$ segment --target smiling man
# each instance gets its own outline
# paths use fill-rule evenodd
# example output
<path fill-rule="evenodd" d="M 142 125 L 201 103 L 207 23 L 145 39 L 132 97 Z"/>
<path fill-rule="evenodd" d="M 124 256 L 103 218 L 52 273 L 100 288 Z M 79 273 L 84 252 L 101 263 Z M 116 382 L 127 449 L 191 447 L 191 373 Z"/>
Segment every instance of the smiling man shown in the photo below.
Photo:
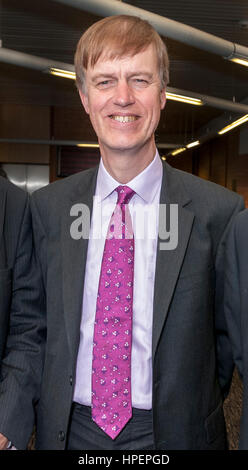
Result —
<path fill-rule="evenodd" d="M 75 59 L 77 85 L 81 100 L 98 137 L 101 157 L 99 166 L 52 184 L 34 193 L 31 201 L 36 252 L 40 263 L 47 300 L 47 339 L 42 388 L 37 406 L 37 449 L 119 450 L 182 449 L 225 449 L 227 444 L 222 406 L 231 379 L 233 364 L 223 309 L 223 273 L 225 240 L 234 215 L 243 207 L 242 198 L 224 188 L 172 168 L 161 160 L 155 145 L 155 133 L 166 98 L 165 93 L 168 80 L 168 57 L 164 42 L 147 22 L 133 16 L 115 16 L 106 18 L 92 25 L 83 35 L 78 44 Z M 160 250 L 160 204 L 178 205 L 178 243 L 175 249 Z M 76 207 L 89 207 L 91 213 L 89 238 L 81 236 L 73 237 L 70 229 Z M 145 211 L 148 206 L 153 206 L 153 218 L 146 219 L 144 236 L 139 238 L 135 210 Z M 22 430 L 23 443 L 28 442 L 27 429 Z M 149 225 L 153 226 L 154 237 L 149 236 Z M 84 230 L 89 219 L 85 217 L 82 222 Z M 104 217 L 99 218 L 99 206 Z"/>

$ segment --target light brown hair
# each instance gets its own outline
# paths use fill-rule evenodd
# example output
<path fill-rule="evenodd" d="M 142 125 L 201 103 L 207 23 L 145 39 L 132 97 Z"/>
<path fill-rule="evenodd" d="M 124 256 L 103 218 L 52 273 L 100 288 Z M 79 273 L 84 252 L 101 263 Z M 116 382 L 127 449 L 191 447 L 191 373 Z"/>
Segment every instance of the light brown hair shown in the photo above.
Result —
<path fill-rule="evenodd" d="M 76 84 L 79 90 L 84 90 L 85 78 L 85 72 L 90 64 L 92 68 L 103 54 L 107 59 L 114 59 L 128 55 L 133 56 L 138 53 L 145 50 L 150 44 L 154 45 L 157 54 L 159 75 L 160 75 L 161 89 L 165 88 L 169 80 L 169 61 L 166 47 L 162 39 L 152 26 L 146 21 L 138 17 L 126 15 L 119 15 L 107 17 L 95 23 L 87 29 L 80 39 L 78 43 L 75 55 L 75 60 Z"/>

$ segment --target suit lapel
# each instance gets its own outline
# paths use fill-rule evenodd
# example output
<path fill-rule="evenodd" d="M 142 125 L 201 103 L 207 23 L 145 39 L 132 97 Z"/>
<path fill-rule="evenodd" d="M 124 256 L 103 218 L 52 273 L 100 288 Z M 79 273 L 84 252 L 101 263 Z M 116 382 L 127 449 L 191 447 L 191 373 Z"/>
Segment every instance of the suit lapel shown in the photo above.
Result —
<path fill-rule="evenodd" d="M 70 199 L 66 202 L 66 206 L 63 212 L 62 223 L 62 257 L 63 295 L 65 322 L 69 346 L 74 359 L 77 352 L 79 341 L 81 316 L 82 312 L 82 305 L 84 282 L 84 278 L 88 244 L 88 238 L 75 239 L 71 232 L 71 223 L 81 215 L 80 211 L 77 217 L 70 215 L 71 208 L 78 204 L 88 208 L 91 221 L 93 202 L 93 198 L 95 191 L 97 172 L 97 168 L 89 172 L 88 175 L 82 174 L 82 179 L 73 191 Z M 83 217 L 84 223 L 84 227 L 87 223 L 87 215 Z"/>
<path fill-rule="evenodd" d="M 152 354 L 154 359 L 156 350 L 163 327 L 165 323 L 169 308 L 186 251 L 192 228 L 194 218 L 194 214 L 188 210 L 185 206 L 189 204 L 190 200 L 182 184 L 179 174 L 168 165 L 166 163 L 164 167 L 162 185 L 161 189 L 160 204 L 178 204 L 178 246 L 173 250 L 160 250 L 160 244 L 163 240 L 158 239 L 154 294 L 153 325 L 153 339 Z"/>

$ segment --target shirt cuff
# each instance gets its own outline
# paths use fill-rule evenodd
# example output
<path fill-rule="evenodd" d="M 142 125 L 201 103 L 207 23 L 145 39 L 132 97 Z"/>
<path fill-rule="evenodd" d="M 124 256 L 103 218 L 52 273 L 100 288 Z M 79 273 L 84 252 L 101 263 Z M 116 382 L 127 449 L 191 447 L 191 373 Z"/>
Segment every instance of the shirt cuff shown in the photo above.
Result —
<path fill-rule="evenodd" d="M 15 446 L 14 447 L 11 441 L 9 441 L 7 445 L 6 450 L 17 450 Z"/>

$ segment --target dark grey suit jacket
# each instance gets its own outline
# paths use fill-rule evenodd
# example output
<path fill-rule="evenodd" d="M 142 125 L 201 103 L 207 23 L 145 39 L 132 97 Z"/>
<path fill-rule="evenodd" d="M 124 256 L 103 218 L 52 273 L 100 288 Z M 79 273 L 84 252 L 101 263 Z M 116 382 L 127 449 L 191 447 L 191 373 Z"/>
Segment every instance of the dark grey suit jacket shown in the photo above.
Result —
<path fill-rule="evenodd" d="M 234 215 L 243 208 L 242 198 L 224 188 L 181 171 L 173 169 L 165 162 L 160 202 L 178 204 L 179 212 L 179 240 L 177 248 L 172 251 L 160 251 L 158 246 L 155 283 L 153 321 L 153 412 L 154 434 L 156 449 L 224 449 L 226 445 L 225 426 L 222 408 L 223 395 L 227 393 L 232 374 L 233 365 L 223 308 L 223 289 L 224 249 L 227 234 Z M 37 420 L 37 449 L 65 449 L 66 438 L 75 382 L 75 371 L 79 341 L 85 266 L 87 253 L 87 239 L 74 240 L 70 235 L 70 225 L 74 219 L 69 215 L 72 204 L 83 203 L 91 208 L 96 183 L 97 169 L 91 169 L 50 185 L 46 188 L 34 193 L 31 199 L 35 240 L 47 294 L 47 344 L 42 387 Z"/>
<path fill-rule="evenodd" d="M 1 361 L 0 376 L 0 432 L 6 436 L 19 448 L 25 448 L 31 433 L 34 421 L 34 414 L 33 407 L 37 399 L 39 389 L 42 366 L 42 350 L 44 342 L 44 320 L 41 320 L 41 312 L 44 318 L 44 300 L 42 293 L 41 279 L 33 255 L 32 228 L 28 194 L 0 176 L 0 357 Z"/>
<path fill-rule="evenodd" d="M 248 450 L 248 209 L 238 215 L 230 232 L 227 245 L 225 279 L 225 305 L 226 317 L 230 333 L 233 351 L 234 361 L 243 380 L 243 404 L 241 422 L 239 449 L 244 450 Z"/>
<path fill-rule="evenodd" d="M 12 290 L 12 279 L 16 256 L 19 237 L 27 204 L 28 196 L 25 192 L 20 190 L 5 179 L 0 176 L 0 360 L 2 357 L 5 345 L 9 320 L 9 315 Z"/>

